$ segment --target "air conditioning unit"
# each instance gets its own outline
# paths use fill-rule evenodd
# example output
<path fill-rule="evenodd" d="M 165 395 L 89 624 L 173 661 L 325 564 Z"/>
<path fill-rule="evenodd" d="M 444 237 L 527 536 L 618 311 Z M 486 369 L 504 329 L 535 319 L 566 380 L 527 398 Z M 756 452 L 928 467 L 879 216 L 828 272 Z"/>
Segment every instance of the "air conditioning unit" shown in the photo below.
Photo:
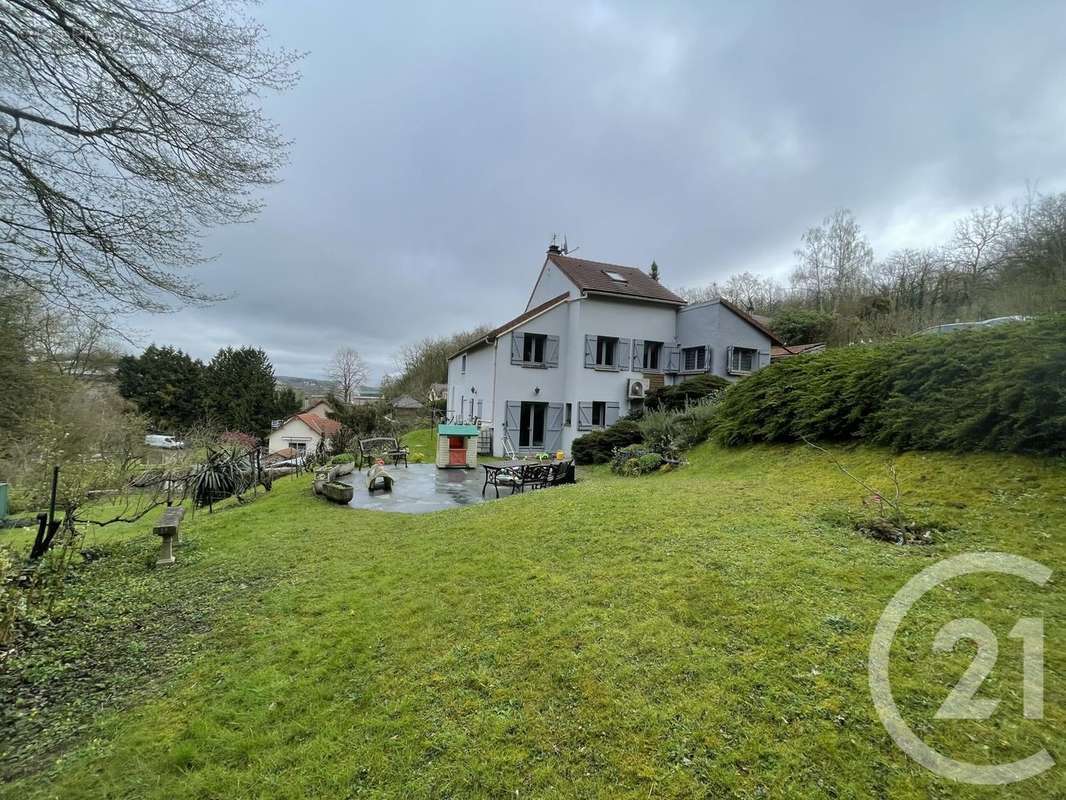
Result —
<path fill-rule="evenodd" d="M 645 398 L 647 388 L 646 381 L 642 379 L 629 379 L 627 383 L 627 397 L 630 399 L 641 399 Z"/>

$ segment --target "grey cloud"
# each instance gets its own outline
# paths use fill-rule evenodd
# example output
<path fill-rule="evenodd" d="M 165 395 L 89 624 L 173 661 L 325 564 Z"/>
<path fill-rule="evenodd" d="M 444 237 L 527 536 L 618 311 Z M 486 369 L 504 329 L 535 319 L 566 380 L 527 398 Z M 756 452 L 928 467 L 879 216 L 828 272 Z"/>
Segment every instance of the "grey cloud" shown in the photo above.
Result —
<path fill-rule="evenodd" d="M 636 4 L 601 2 L 578 4 L 296 4 L 277 1 L 263 6 L 260 16 L 280 43 L 310 51 L 298 89 L 268 102 L 268 110 L 295 142 L 283 183 L 267 193 L 268 207 L 257 223 L 211 233 L 207 244 L 219 259 L 199 273 L 207 286 L 236 296 L 220 306 L 136 320 L 152 339 L 178 344 L 205 358 L 222 345 L 252 343 L 268 349 L 279 372 L 320 376 L 335 346 L 349 343 L 364 352 L 379 378 L 402 343 L 508 317 L 521 310 L 551 232 L 566 232 L 583 256 L 644 266 L 656 258 L 671 285 L 694 285 L 746 269 L 787 270 L 801 232 L 837 206 L 851 206 L 880 250 L 936 236 L 954 212 L 1019 194 L 1031 178 L 1049 190 L 1066 188 L 1066 108 L 1060 100 L 1066 58 L 1057 35 L 1066 19 L 1062 3 L 1034 4 Z"/>

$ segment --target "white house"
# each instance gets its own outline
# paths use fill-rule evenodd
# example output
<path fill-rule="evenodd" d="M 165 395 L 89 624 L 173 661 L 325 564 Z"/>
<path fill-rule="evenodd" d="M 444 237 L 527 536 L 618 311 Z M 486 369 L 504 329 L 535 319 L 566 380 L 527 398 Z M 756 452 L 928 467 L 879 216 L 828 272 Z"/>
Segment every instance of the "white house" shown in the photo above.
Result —
<path fill-rule="evenodd" d="M 303 412 L 291 416 L 278 428 L 271 432 L 268 443 L 268 453 L 275 453 L 287 448 L 293 450 L 296 456 L 315 451 L 321 441 L 325 438 L 327 446 L 332 436 L 340 429 L 341 423 L 315 413 Z"/>
<path fill-rule="evenodd" d="M 447 408 L 450 418 L 458 422 L 479 420 L 483 431 L 491 431 L 493 455 L 504 456 L 506 439 L 515 452 L 570 451 L 573 440 L 588 431 L 606 427 L 641 403 L 648 387 L 674 383 L 706 372 L 733 379 L 769 365 L 771 345 L 781 344 L 765 326 L 725 299 L 690 305 L 639 269 L 573 258 L 550 246 L 524 312 L 486 335 L 466 344 L 449 358 Z"/>

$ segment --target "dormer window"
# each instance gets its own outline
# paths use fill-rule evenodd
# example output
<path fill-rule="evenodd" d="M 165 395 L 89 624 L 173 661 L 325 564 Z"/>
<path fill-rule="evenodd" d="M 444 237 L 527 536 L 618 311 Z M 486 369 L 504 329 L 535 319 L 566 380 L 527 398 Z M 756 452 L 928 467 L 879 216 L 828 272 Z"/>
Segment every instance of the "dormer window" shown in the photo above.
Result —
<path fill-rule="evenodd" d="M 623 284 L 627 283 L 626 278 L 618 272 L 611 270 L 603 270 L 604 274 L 608 276 L 612 281 Z"/>

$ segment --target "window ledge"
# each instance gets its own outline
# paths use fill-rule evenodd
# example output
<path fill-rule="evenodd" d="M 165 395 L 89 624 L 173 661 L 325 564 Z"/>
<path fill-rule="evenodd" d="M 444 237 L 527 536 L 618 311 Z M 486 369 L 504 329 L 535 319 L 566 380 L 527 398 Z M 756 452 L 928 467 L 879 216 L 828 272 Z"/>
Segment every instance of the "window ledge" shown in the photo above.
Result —
<path fill-rule="evenodd" d="M 543 362 L 519 362 L 515 364 L 523 368 L 532 369 L 547 369 L 548 367 L 547 363 Z"/>

